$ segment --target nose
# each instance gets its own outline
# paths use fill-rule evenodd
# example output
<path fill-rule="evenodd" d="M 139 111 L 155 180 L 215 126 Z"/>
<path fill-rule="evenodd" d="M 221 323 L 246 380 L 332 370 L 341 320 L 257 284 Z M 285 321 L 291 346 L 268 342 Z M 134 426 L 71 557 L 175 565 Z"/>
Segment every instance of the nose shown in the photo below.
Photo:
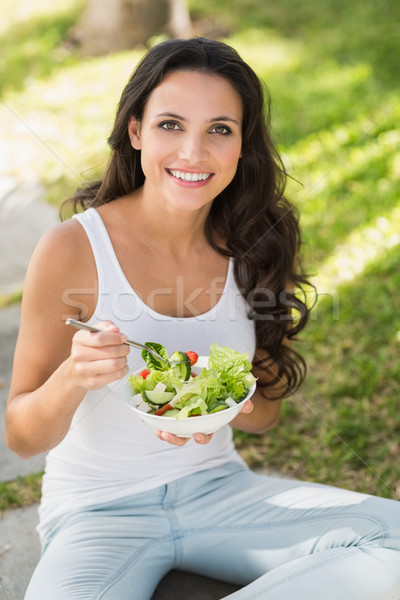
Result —
<path fill-rule="evenodd" d="M 192 133 L 186 132 L 181 141 L 181 145 L 179 149 L 179 156 L 181 159 L 194 164 L 206 160 L 208 155 L 207 142 L 203 135 L 198 133 L 190 132 Z"/>

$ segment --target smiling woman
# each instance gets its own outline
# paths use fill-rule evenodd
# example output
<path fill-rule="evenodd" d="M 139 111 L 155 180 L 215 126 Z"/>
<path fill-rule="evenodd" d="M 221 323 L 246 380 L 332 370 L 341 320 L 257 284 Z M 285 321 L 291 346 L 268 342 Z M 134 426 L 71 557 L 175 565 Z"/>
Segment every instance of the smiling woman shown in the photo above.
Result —
<path fill-rule="evenodd" d="M 304 378 L 305 363 L 291 345 L 307 321 L 308 310 L 294 291 L 306 280 L 299 269 L 300 235 L 296 213 L 284 195 L 285 172 L 270 136 L 262 85 L 251 69 L 229 45 L 201 39 L 167 41 L 151 49 L 140 63 L 122 93 L 112 134 L 110 163 L 102 179 L 78 190 L 72 204 L 77 214 L 45 235 L 36 249 L 26 276 L 20 328 L 7 413 L 7 442 L 23 458 L 47 451 L 38 529 L 44 551 L 29 586 L 25 600 L 49 598 L 60 600 L 149 600 L 163 575 L 175 567 L 245 586 L 234 594 L 235 599 L 307 599 L 398 600 L 400 593 L 400 514 L 397 502 L 327 487 L 258 475 L 248 469 L 233 446 L 231 427 L 259 435 L 278 423 L 282 398 L 294 392 Z M 240 411 L 229 424 L 184 437 L 180 431 L 151 430 L 123 399 L 124 380 L 130 370 L 140 369 L 139 384 L 153 404 L 172 403 L 169 377 L 161 391 L 145 387 L 161 375 L 144 374 L 140 351 L 127 347 L 127 335 L 182 357 L 186 348 L 210 360 L 211 348 L 228 349 L 223 371 L 215 369 L 206 377 L 217 406 L 232 401 L 232 372 L 238 369 L 235 351 L 257 380 L 250 399 L 234 377 Z M 189 391 L 193 416 L 207 410 L 202 397 L 202 371 Z M 83 320 L 101 331 L 74 334 L 64 325 L 66 317 Z M 183 388 L 181 370 L 175 375 L 176 397 Z M 190 378 L 186 357 L 183 377 Z"/>
<path fill-rule="evenodd" d="M 145 178 L 142 190 L 142 202 L 160 203 L 160 209 L 170 205 L 183 210 L 195 210 L 205 206 L 208 212 L 210 203 L 230 184 L 236 172 L 241 152 L 243 108 L 240 96 L 229 82 L 224 78 L 198 71 L 179 71 L 168 73 L 150 96 L 141 120 L 131 117 L 128 130 L 132 146 L 137 150 L 141 150 L 141 165 Z M 196 193 L 188 194 L 189 189 Z"/>

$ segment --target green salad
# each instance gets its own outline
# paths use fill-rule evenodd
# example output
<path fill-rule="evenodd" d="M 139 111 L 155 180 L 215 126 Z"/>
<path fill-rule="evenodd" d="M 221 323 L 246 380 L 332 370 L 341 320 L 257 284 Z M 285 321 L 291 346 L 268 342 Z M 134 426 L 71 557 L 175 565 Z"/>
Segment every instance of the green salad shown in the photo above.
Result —
<path fill-rule="evenodd" d="M 211 344 L 208 363 L 199 373 L 194 373 L 192 367 L 197 363 L 198 355 L 194 352 L 174 352 L 170 357 L 163 345 L 155 343 L 146 343 L 167 361 L 156 360 L 147 350 L 142 350 L 142 357 L 145 361 L 147 368 L 137 375 L 132 375 L 128 378 L 134 393 L 132 403 L 141 411 L 172 418 L 183 419 L 215 413 L 234 406 L 246 397 L 250 389 L 255 384 L 256 379 L 251 372 L 252 365 L 249 360 L 247 353 L 240 353 L 228 347 Z M 181 364 L 171 365 L 168 361 L 181 361 Z"/>

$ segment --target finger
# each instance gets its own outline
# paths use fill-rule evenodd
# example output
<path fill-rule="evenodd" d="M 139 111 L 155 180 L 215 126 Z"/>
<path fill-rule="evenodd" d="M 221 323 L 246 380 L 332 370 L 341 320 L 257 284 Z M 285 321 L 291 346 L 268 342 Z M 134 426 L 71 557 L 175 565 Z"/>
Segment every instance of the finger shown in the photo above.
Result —
<path fill-rule="evenodd" d="M 206 444 L 210 442 L 213 436 L 213 433 L 209 434 L 196 433 L 193 437 L 196 443 L 201 444 Z"/>
<path fill-rule="evenodd" d="M 254 405 L 252 401 L 251 400 L 247 400 L 243 405 L 240 412 L 243 413 L 247 414 L 253 411 L 254 407 Z"/>
<path fill-rule="evenodd" d="M 107 376 L 124 370 L 127 366 L 126 356 L 121 358 L 76 362 L 75 365 L 76 372 L 82 377 L 92 378 L 98 376 Z"/>
<path fill-rule="evenodd" d="M 98 374 L 91 377 L 86 377 L 84 380 L 84 387 L 89 390 L 95 390 L 99 389 L 124 377 L 129 373 L 129 368 L 126 364 L 126 366 L 120 370 L 109 373 L 103 374 Z"/>
<path fill-rule="evenodd" d="M 101 346 L 89 346 L 75 343 L 73 345 L 71 354 L 73 359 L 78 362 L 83 361 L 102 360 L 109 359 L 126 358 L 130 352 L 130 347 L 124 344 Z"/>
<path fill-rule="evenodd" d="M 110 331 L 119 332 L 120 330 L 118 326 L 116 324 L 109 320 L 103 320 L 105 321 L 100 321 L 96 323 L 95 323 L 94 327 L 103 331 Z"/>
<path fill-rule="evenodd" d="M 175 436 L 175 435 L 168 432 L 159 430 L 155 430 L 155 432 L 154 432 L 160 440 L 167 442 L 173 445 L 180 446 L 184 446 L 190 439 L 190 437 L 187 438 Z"/>
<path fill-rule="evenodd" d="M 119 331 L 119 329 L 115 326 L 110 327 L 97 332 L 90 332 L 82 330 L 78 331 L 73 338 L 73 342 L 84 346 L 97 347 L 110 346 L 122 344 L 127 340 L 127 336 Z"/>

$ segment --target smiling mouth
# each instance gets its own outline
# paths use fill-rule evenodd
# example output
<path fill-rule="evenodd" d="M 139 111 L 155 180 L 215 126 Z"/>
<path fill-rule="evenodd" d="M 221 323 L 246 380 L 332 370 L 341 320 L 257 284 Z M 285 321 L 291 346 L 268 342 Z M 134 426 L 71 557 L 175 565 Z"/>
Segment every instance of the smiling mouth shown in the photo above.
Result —
<path fill-rule="evenodd" d="M 183 171 L 172 169 L 167 169 L 167 171 L 170 175 L 179 180 L 187 182 L 192 182 L 205 181 L 214 175 L 211 173 L 202 173 L 200 172 L 194 173 Z"/>

